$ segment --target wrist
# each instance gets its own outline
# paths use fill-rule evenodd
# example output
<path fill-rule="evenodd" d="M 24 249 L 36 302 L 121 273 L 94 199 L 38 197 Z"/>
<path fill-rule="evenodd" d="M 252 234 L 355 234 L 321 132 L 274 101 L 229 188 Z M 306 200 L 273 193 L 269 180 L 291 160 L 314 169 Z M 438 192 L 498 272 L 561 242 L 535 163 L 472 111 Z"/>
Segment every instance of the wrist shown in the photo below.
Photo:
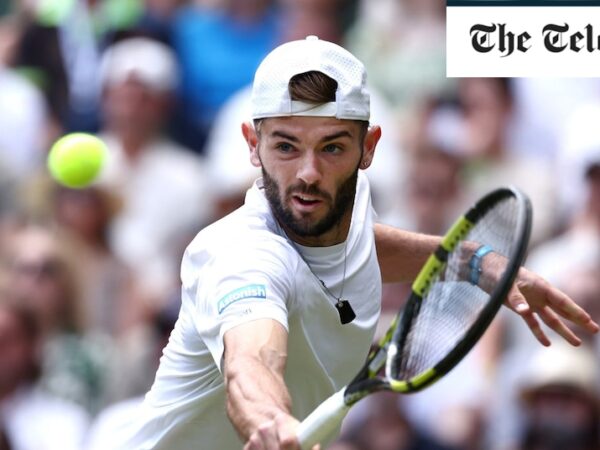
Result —
<path fill-rule="evenodd" d="M 494 251 L 490 246 L 486 245 L 482 245 L 477 248 L 471 257 L 469 261 L 469 282 L 474 285 L 478 287 L 481 274 L 483 272 L 482 265 L 483 258 L 488 254 Z"/>

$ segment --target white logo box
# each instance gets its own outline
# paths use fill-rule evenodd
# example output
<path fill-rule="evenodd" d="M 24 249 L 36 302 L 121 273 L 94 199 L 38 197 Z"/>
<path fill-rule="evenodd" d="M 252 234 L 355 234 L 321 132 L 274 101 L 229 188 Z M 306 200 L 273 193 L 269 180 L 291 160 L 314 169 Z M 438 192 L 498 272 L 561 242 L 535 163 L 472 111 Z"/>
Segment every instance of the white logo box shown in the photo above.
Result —
<path fill-rule="evenodd" d="M 447 5 L 446 45 L 447 49 L 446 73 L 448 77 L 600 77 L 600 1 L 580 1 L 574 0 L 508 1 L 488 0 L 458 1 L 448 0 Z"/>

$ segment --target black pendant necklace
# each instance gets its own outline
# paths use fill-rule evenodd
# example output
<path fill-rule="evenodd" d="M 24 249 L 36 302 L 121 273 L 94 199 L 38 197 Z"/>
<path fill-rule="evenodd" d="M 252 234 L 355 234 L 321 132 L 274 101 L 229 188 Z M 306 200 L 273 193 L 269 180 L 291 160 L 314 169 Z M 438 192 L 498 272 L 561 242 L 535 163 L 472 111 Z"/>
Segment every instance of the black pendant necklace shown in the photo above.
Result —
<path fill-rule="evenodd" d="M 347 240 L 344 244 L 344 262 L 342 283 L 339 296 L 335 296 L 329 289 L 323 280 L 317 276 L 308 262 L 304 258 L 297 248 L 296 249 L 313 275 L 318 279 L 326 293 L 336 301 L 335 306 L 339 315 L 341 324 L 347 324 L 351 322 L 355 319 L 356 315 L 349 301 L 344 299 L 343 300 L 343 295 L 346 277 L 347 254 L 346 250 Z"/>
<path fill-rule="evenodd" d="M 335 307 L 339 315 L 340 321 L 342 325 L 350 323 L 357 317 L 349 301 L 343 298 L 344 286 L 345 286 L 347 262 L 347 238 L 344 244 L 344 261 L 342 282 L 339 296 L 336 296 L 332 293 L 323 280 L 318 277 L 299 249 L 296 243 L 288 236 L 282 228 L 280 228 L 283 235 L 290 244 L 296 251 L 304 262 L 312 274 L 320 283 L 325 293 L 335 300 Z"/>
<path fill-rule="evenodd" d="M 356 315 L 348 300 L 339 299 L 335 305 L 338 311 L 340 318 L 341 324 L 346 324 L 352 322 L 356 316 Z"/>

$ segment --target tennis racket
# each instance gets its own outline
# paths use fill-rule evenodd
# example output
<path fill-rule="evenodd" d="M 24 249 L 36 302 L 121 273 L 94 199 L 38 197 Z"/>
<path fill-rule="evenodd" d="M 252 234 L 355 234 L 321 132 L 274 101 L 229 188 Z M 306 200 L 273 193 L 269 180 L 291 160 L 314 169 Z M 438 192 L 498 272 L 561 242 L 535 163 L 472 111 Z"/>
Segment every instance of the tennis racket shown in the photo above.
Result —
<path fill-rule="evenodd" d="M 351 406 L 371 393 L 384 390 L 402 393 L 417 392 L 432 384 L 451 370 L 473 347 L 490 324 L 505 299 L 523 261 L 530 236 L 532 211 L 529 200 L 523 193 L 513 188 L 501 188 L 487 194 L 458 219 L 442 239 L 440 245 L 428 259 L 413 283 L 411 292 L 403 309 L 396 317 L 376 348 L 370 353 L 364 366 L 350 383 L 318 406 L 299 426 L 298 436 L 302 449 L 306 450 L 334 435 Z"/>

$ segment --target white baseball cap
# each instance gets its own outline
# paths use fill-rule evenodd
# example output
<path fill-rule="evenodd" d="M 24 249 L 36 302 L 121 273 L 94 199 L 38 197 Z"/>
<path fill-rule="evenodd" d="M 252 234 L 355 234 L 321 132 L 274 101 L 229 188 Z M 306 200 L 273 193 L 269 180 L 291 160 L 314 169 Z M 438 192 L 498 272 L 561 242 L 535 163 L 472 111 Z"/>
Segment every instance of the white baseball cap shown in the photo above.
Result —
<path fill-rule="evenodd" d="M 313 116 L 368 121 L 370 117 L 370 99 L 366 84 L 366 73 L 364 65 L 352 54 L 338 45 L 319 39 L 315 36 L 309 36 L 303 40 L 292 41 L 281 45 L 268 54 L 257 69 L 254 80 L 251 99 L 253 119 L 283 116 Z M 311 71 L 318 71 L 330 77 L 337 82 L 336 101 L 319 105 L 292 100 L 289 91 L 289 82 L 293 76 Z"/>
<path fill-rule="evenodd" d="M 101 68 L 101 74 L 104 85 L 113 85 L 123 83 L 130 77 L 134 77 L 156 92 L 167 92 L 172 90 L 176 87 L 178 75 L 178 68 L 176 59 L 172 50 L 164 44 L 155 40 L 143 37 L 133 37 L 117 42 L 107 49 L 103 57 Z"/>
<path fill-rule="evenodd" d="M 586 393 L 595 398 L 600 393 L 599 386 L 599 371 L 596 357 L 592 350 L 585 346 L 574 348 L 564 343 L 560 342 L 548 347 L 542 347 L 536 350 L 525 367 L 520 388 L 521 400 L 528 401 L 531 397 L 532 393 L 545 387 L 558 385 L 570 387 Z"/>

